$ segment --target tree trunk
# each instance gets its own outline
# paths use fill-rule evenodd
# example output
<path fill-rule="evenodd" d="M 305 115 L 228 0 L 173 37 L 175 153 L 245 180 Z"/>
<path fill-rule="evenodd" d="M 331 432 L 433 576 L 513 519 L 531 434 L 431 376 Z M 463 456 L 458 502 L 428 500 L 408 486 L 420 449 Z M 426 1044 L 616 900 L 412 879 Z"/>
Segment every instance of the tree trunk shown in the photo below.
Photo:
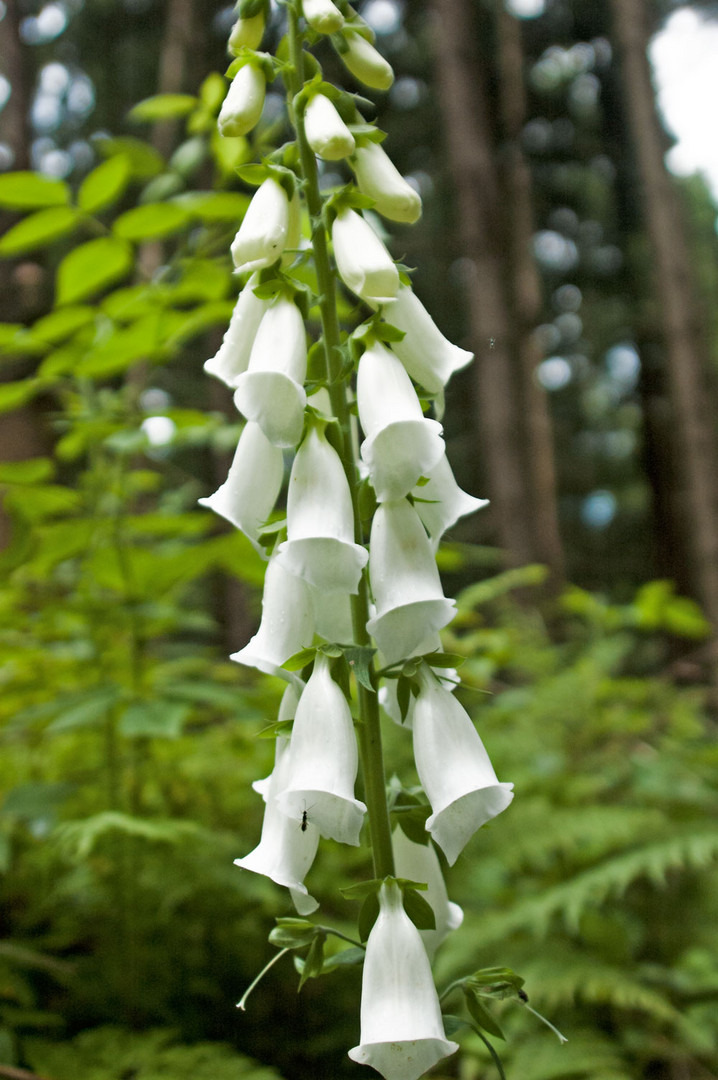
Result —
<path fill-rule="evenodd" d="M 541 280 L 531 250 L 534 231 L 531 175 L 521 147 L 521 133 L 526 120 L 522 38 L 519 21 L 500 3 L 497 10 L 498 70 L 498 89 L 503 133 L 502 154 L 502 177 L 505 196 L 503 200 L 508 264 L 507 282 L 511 297 L 521 414 L 524 419 L 524 468 L 530 484 L 533 541 L 536 557 L 550 568 L 554 584 L 559 585 L 564 579 L 564 556 L 559 526 L 552 422 L 546 393 L 536 377 L 542 354 L 535 332 L 541 318 L 542 304 Z"/>
<path fill-rule="evenodd" d="M 455 190 L 460 243 L 466 260 L 470 326 L 476 358 L 474 366 L 477 400 L 477 424 L 482 436 L 487 468 L 493 530 L 510 563 L 519 564 L 533 561 L 536 555 L 531 538 L 529 490 L 520 452 L 521 422 L 511 361 L 514 336 L 502 278 L 500 204 L 482 69 L 475 50 L 476 33 L 470 0 L 432 0 L 437 89 L 443 118 L 449 162 Z"/>
<path fill-rule="evenodd" d="M 649 37 L 648 14 L 643 0 L 611 0 L 615 43 L 618 50 L 628 124 L 633 139 L 653 265 L 660 333 L 665 353 L 667 385 L 678 457 L 676 464 L 678 518 L 683 524 L 682 541 L 694 590 L 714 628 L 718 625 L 718 456 L 706 378 L 708 362 L 696 290 L 692 278 L 685 228 L 677 193 L 664 166 L 664 135 L 658 118 L 647 53 Z"/>

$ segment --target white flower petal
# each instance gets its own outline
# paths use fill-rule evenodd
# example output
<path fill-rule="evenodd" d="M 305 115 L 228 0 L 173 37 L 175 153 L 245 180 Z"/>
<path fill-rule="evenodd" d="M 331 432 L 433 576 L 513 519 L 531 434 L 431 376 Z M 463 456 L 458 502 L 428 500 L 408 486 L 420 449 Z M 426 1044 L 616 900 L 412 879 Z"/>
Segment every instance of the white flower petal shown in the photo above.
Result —
<path fill-rule="evenodd" d="M 383 884 L 379 893 L 380 913 L 368 938 L 362 980 L 361 1015 L 361 1044 L 348 1052 L 352 1060 L 369 1065 L 388 1080 L 416 1080 L 441 1059 L 455 1052 L 459 1045 L 446 1038 L 438 999 L 428 958 L 418 931 L 404 911 L 400 890 L 396 884 Z"/>
<path fill-rule="evenodd" d="M 357 846 L 366 806 L 354 798 L 354 785 L 358 768 L 358 752 L 351 713 L 344 694 L 331 677 L 327 658 L 318 653 L 313 670 L 296 709 L 288 757 L 288 771 L 283 792 L 278 796 L 279 806 L 287 816 L 300 818 L 306 810 L 308 820 L 323 836 Z"/>
<path fill-rule="evenodd" d="M 238 232 L 230 248 L 234 264 L 238 271 L 251 271 L 270 266 L 280 258 L 287 243 L 290 225 L 290 201 L 284 189 L 274 178 L 270 177 L 265 180 L 254 194 Z"/>
<path fill-rule="evenodd" d="M 256 334 L 262 319 L 269 306 L 269 301 L 256 297 L 253 290 L 259 283 L 259 274 L 253 274 L 238 297 L 230 322 L 218 352 L 204 363 L 204 370 L 222 381 L 229 387 L 235 387 L 239 375 L 246 370 Z"/>
<path fill-rule="evenodd" d="M 343 283 L 361 298 L 376 305 L 386 302 L 395 296 L 400 284 L 398 271 L 389 253 L 369 223 L 353 209 L 344 209 L 336 218 L 332 227 L 332 237 L 337 268 Z"/>
<path fill-rule="evenodd" d="M 259 120 L 264 106 L 266 86 L 266 79 L 261 68 L 250 62 L 243 65 L 233 78 L 218 117 L 218 127 L 221 135 L 225 137 L 237 137 L 245 135 L 253 129 Z"/>
<path fill-rule="evenodd" d="M 304 16 L 307 22 L 315 31 L 325 34 L 334 33 L 341 29 L 344 24 L 344 17 L 331 0 L 303 0 L 302 5 Z"/>
<path fill-rule="evenodd" d="M 369 41 L 364 38 L 359 32 L 349 31 L 344 34 L 347 50 L 339 53 L 340 58 L 349 71 L 362 83 L 371 88 L 381 90 L 388 90 L 394 82 L 394 74 L 391 66 Z"/>
<path fill-rule="evenodd" d="M 445 453 L 437 463 L 422 474 L 430 481 L 423 486 L 415 488 L 412 494 L 416 497 L 415 507 L 429 535 L 433 549 L 437 550 L 442 534 L 462 517 L 475 512 L 488 504 L 488 500 L 474 497 L 462 490 L 457 484 Z"/>
<path fill-rule="evenodd" d="M 282 664 L 293 655 L 312 644 L 314 632 L 314 613 L 312 597 L 305 582 L 284 570 L 274 555 L 270 560 L 265 575 L 262 605 L 262 617 L 258 631 L 246 646 L 230 656 L 232 660 L 257 669 L 267 674 L 276 675 L 290 682 L 294 681 L 296 676 L 282 668 Z"/>
<path fill-rule="evenodd" d="M 504 810 L 513 799 L 513 783 L 499 782 L 483 744 L 469 716 L 451 692 L 441 686 L 426 667 L 422 666 L 420 691 L 415 704 L 413 716 L 414 757 L 418 774 L 433 811 L 426 824 L 426 828 L 443 851 L 450 865 L 454 863 L 466 844 L 480 826 Z"/>
<path fill-rule="evenodd" d="M 307 140 L 314 153 L 324 160 L 334 161 L 342 159 L 353 153 L 355 149 L 355 141 L 353 136 L 330 99 L 321 92 L 313 96 L 307 106 L 305 114 L 305 123 Z"/>
<path fill-rule="evenodd" d="M 268 440 L 259 425 L 248 421 L 242 432 L 226 481 L 211 495 L 198 501 L 226 519 L 245 534 L 262 557 L 266 558 L 265 550 L 259 545 L 258 538 L 261 530 L 273 508 L 281 488 L 284 474 L 283 451 Z"/>
<path fill-rule="evenodd" d="M 360 191 L 375 200 L 375 210 L 389 220 L 405 223 L 415 223 L 421 215 L 422 203 L 419 194 L 401 175 L 389 157 L 380 145 L 370 141 L 356 149 L 352 163 Z"/>
<path fill-rule="evenodd" d="M 421 895 L 426 899 L 434 912 L 436 925 L 434 930 L 421 930 L 420 934 L 430 961 L 432 960 L 438 947 L 452 929 L 456 929 L 463 920 L 463 911 L 459 906 L 449 901 L 447 891 L 438 857 L 431 842 L 424 844 L 416 843 L 408 838 L 398 825 L 392 833 L 392 842 L 396 875 L 407 880 L 425 883 L 428 887 Z"/>

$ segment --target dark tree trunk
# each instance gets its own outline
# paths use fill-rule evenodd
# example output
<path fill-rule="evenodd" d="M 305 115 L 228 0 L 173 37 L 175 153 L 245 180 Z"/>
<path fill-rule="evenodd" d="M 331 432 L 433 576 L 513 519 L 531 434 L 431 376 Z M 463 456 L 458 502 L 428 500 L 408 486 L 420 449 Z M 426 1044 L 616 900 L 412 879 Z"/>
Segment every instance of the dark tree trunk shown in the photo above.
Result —
<path fill-rule="evenodd" d="M 676 190 L 664 166 L 665 137 L 658 118 L 647 53 L 649 37 L 648 13 L 643 0 L 611 0 L 615 43 L 618 51 L 627 119 L 635 151 L 651 254 L 657 302 L 656 309 L 666 366 L 666 382 L 677 455 L 674 517 L 682 523 L 681 544 L 694 591 L 714 626 L 718 627 L 718 461 L 713 420 L 714 413 L 707 386 L 708 361 L 696 289 L 692 277 L 685 227 Z"/>
<path fill-rule="evenodd" d="M 531 174 L 522 150 L 521 135 L 526 119 L 526 98 L 524 84 L 523 48 L 519 21 L 500 4 L 497 9 L 498 87 L 503 139 L 501 156 L 508 269 L 506 277 L 511 301 L 517 369 L 517 385 L 524 424 L 524 468 L 530 484 L 532 533 L 535 557 L 550 568 L 555 586 L 564 580 L 564 556 L 559 526 L 552 422 L 546 393 L 536 377 L 542 354 L 535 331 L 541 317 L 542 303 L 541 282 L 532 251 L 534 229 Z"/>
<path fill-rule="evenodd" d="M 482 70 L 475 48 L 476 34 L 470 0 L 432 0 L 437 89 L 443 117 L 447 151 L 456 197 L 457 228 L 467 267 L 467 291 L 476 383 L 476 426 L 481 433 L 483 454 L 486 459 L 493 530 L 511 564 L 527 563 L 536 559 L 530 522 L 530 495 L 521 455 L 522 425 L 512 367 L 513 328 L 503 282 L 501 213 L 496 170 Z"/>

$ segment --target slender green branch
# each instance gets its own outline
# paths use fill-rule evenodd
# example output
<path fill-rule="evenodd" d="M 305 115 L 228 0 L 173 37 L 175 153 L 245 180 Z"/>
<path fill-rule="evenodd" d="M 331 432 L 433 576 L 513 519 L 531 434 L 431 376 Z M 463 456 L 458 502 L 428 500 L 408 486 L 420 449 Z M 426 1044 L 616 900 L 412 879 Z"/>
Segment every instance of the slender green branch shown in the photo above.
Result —
<path fill-rule="evenodd" d="M 245 992 L 240 1000 L 237 1004 L 237 1008 L 243 1011 L 246 1011 L 246 1003 L 251 993 L 270 969 L 275 964 L 287 953 L 292 951 L 288 946 L 279 951 L 265 966 L 254 979 Z"/>
<path fill-rule="evenodd" d="M 311 223 L 311 233 L 319 295 L 319 305 L 327 379 L 332 408 L 342 431 L 341 459 L 351 490 L 354 513 L 356 542 L 363 543 L 363 536 L 358 506 L 358 474 L 352 446 L 350 413 L 344 384 L 341 380 L 340 328 L 337 310 L 334 273 L 332 269 L 316 160 L 306 137 L 302 107 L 295 107 L 294 102 L 303 84 L 303 41 L 296 2 L 287 4 L 290 62 L 285 76 L 290 114 L 296 133 L 304 190 Z M 377 695 L 359 684 L 358 691 L 360 719 L 359 732 L 364 790 L 368 811 L 375 877 L 382 878 L 394 873 Z M 369 645 L 370 639 L 366 626 L 369 615 L 369 594 L 366 570 L 362 576 L 357 596 L 352 596 L 352 618 L 355 641 L 360 645 Z"/>
<path fill-rule="evenodd" d="M 497 1068 L 501 1080 L 506 1080 L 506 1076 L 500 1059 L 493 1046 L 478 1028 L 471 1024 L 473 1031 L 478 1035 L 489 1051 Z"/>

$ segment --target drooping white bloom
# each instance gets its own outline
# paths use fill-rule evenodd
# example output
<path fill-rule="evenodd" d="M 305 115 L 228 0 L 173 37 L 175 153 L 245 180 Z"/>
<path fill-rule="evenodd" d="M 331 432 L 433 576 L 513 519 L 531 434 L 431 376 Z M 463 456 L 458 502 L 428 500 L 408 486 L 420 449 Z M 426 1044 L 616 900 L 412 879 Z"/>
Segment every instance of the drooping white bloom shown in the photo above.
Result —
<path fill-rule="evenodd" d="M 360 191 L 374 199 L 376 211 L 389 220 L 410 224 L 416 222 L 422 214 L 422 204 L 420 195 L 403 177 L 380 145 L 370 141 L 357 148 L 353 157 L 352 163 Z"/>
<path fill-rule="evenodd" d="M 358 1063 L 370 1065 L 387 1080 L 416 1080 L 441 1059 L 455 1052 L 459 1044 L 446 1039 L 438 997 L 434 984 L 430 965 L 420 934 L 403 909 L 401 891 L 396 883 L 383 883 L 379 892 L 380 913 L 368 938 L 363 971 L 361 1005 L 361 1044 L 349 1051 L 350 1058 Z"/>
<path fill-rule="evenodd" d="M 222 381 L 228 386 L 234 388 L 238 377 L 247 368 L 254 340 L 261 321 L 269 306 L 270 301 L 256 296 L 254 290 L 259 284 L 259 276 L 256 272 L 250 278 L 240 293 L 221 345 L 215 356 L 207 360 L 204 365 L 204 370 Z"/>
<path fill-rule="evenodd" d="M 351 712 L 344 694 L 331 677 L 328 658 L 318 653 L 312 672 L 296 709 L 288 757 L 289 764 L 284 789 L 278 796 L 279 807 L 287 816 L 300 818 L 306 810 L 308 820 L 316 827 L 321 835 L 348 844 L 357 846 L 366 806 L 354 798 L 354 787 L 358 766 L 358 753 Z"/>
<path fill-rule="evenodd" d="M 274 300 L 262 319 L 254 340 L 247 369 L 236 380 L 235 404 L 245 417 L 259 424 L 269 441 L 280 447 L 294 447 L 298 442 L 302 433 L 306 395 L 303 385 L 306 375 L 307 360 L 306 333 L 301 314 L 295 303 L 280 293 Z"/>
<path fill-rule="evenodd" d="M 290 236 L 290 200 L 283 186 L 272 177 L 268 177 L 255 192 L 231 247 L 232 258 L 237 271 L 251 271 L 270 266 L 279 259 L 288 243 Z"/>
<path fill-rule="evenodd" d="M 264 548 L 258 542 L 259 534 L 273 508 L 282 485 L 284 470 L 283 454 L 280 448 L 269 442 L 258 424 L 248 422 L 243 429 L 226 481 L 209 497 L 200 499 L 199 503 L 218 513 L 246 535 L 260 555 L 265 556 Z"/>
<path fill-rule="evenodd" d="M 293 720 L 301 692 L 305 684 L 298 678 L 293 682 L 288 684 L 285 688 L 280 704 L 277 720 L 278 725 Z M 266 777 L 252 782 L 252 789 L 261 795 L 266 804 L 268 799 L 272 777 L 272 772 Z M 278 736 L 275 743 L 275 765 L 281 753 L 289 746 L 289 735 L 285 736 Z"/>
<path fill-rule="evenodd" d="M 332 227 L 332 237 L 337 268 L 343 283 L 362 299 L 376 306 L 389 300 L 395 296 L 400 284 L 398 271 L 389 253 L 368 222 L 354 210 L 347 208 L 337 215 Z"/>
<path fill-rule="evenodd" d="M 410 287 L 402 284 L 391 302 L 387 302 L 383 313 L 384 320 L 405 332 L 402 340 L 393 344 L 393 348 L 412 378 L 432 394 L 440 392 L 453 374 L 470 363 L 474 355 L 449 342 L 440 331 L 424 306 L 415 295 Z"/>
<path fill-rule="evenodd" d="M 266 79 L 261 67 L 248 61 L 235 74 L 220 111 L 218 119 L 218 127 L 221 135 L 227 137 L 236 137 L 245 135 L 254 128 L 260 118 L 264 104 L 266 88 Z"/>
<path fill-rule="evenodd" d="M 324 434 L 313 425 L 308 432 L 295 457 L 289 480 L 287 500 L 287 540 L 279 546 L 277 558 L 287 570 L 319 588 L 331 592 L 356 593 L 363 568 L 369 558 L 365 548 L 354 543 L 354 521 L 350 490 L 339 455 L 328 442 Z"/>
<path fill-rule="evenodd" d="M 347 46 L 346 51 L 339 51 L 338 54 L 345 67 L 361 82 L 370 88 L 387 91 L 394 82 L 394 74 L 390 64 L 361 33 L 354 31 L 347 31 L 344 35 L 344 40 Z"/>
<path fill-rule="evenodd" d="M 445 451 L 441 425 L 435 420 L 424 418 L 419 400 L 407 372 L 397 357 L 381 343 L 375 342 L 363 354 L 359 363 L 357 379 L 357 401 L 359 418 L 366 437 L 360 453 L 367 464 L 378 502 L 404 497 L 411 490 L 420 478 L 436 466 Z"/>
<path fill-rule="evenodd" d="M 442 534 L 462 517 L 470 514 L 487 505 L 489 500 L 477 498 L 468 494 L 458 486 L 445 452 L 437 463 L 422 474 L 429 480 L 424 486 L 415 488 L 412 493 L 417 500 L 415 507 L 429 535 L 432 546 L 435 552 L 437 550 Z"/>
<path fill-rule="evenodd" d="M 442 687 L 425 664 L 419 674 L 421 688 L 413 712 L 413 739 L 416 768 L 433 812 L 426 822 L 426 828 L 444 853 L 450 865 L 454 863 L 466 844 L 479 827 L 505 809 L 513 799 L 513 784 L 499 781 L 481 740 L 469 716 L 450 691 Z"/>
<path fill-rule="evenodd" d="M 421 930 L 420 934 L 430 961 L 432 960 L 438 947 L 450 932 L 460 926 L 463 920 L 463 911 L 459 906 L 449 900 L 438 857 L 432 843 L 423 844 L 414 842 L 405 835 L 401 827 L 397 826 L 392 833 L 392 843 L 396 876 L 425 884 L 429 887 L 421 895 L 430 905 L 435 914 L 435 930 Z"/>
<path fill-rule="evenodd" d="M 265 575 L 262 604 L 262 614 L 259 629 L 245 647 L 230 656 L 232 660 L 255 668 L 267 674 L 276 675 L 288 681 L 294 681 L 295 677 L 280 666 L 294 654 L 311 645 L 314 633 L 314 613 L 312 597 L 305 582 L 289 573 L 279 564 L 275 555 L 270 559 Z"/>
<path fill-rule="evenodd" d="M 257 847 L 246 856 L 235 860 L 235 864 L 241 868 L 268 877 L 276 883 L 288 888 L 298 913 L 304 917 L 317 909 L 318 903 L 309 893 L 303 881 L 314 860 L 319 842 L 319 831 L 308 821 L 305 828 L 301 815 L 297 818 L 287 817 L 279 808 L 277 796 L 284 786 L 289 765 L 288 750 L 288 739 L 277 738 L 274 770 L 268 779 L 257 783 L 262 785 L 260 792 L 265 799 L 265 810 L 260 841 Z"/>
<path fill-rule="evenodd" d="M 317 93 L 311 99 L 307 105 L 305 113 L 305 127 L 307 140 L 314 153 L 324 160 L 334 161 L 342 159 L 353 153 L 355 149 L 354 137 L 342 119 L 333 103 L 325 94 Z"/>
<path fill-rule="evenodd" d="M 302 5 L 304 17 L 309 25 L 318 33 L 331 34 L 341 29 L 344 24 L 344 17 L 331 0 L 303 0 Z"/>
<path fill-rule="evenodd" d="M 408 656 L 433 633 L 448 624 L 455 614 L 455 602 L 444 597 L 438 572 L 429 540 L 416 512 L 406 499 L 381 503 L 376 510 L 372 525 L 370 543 L 369 573 L 377 614 L 367 622 L 367 628 L 374 637 L 388 665 Z"/>
<path fill-rule="evenodd" d="M 254 50 L 258 49 L 264 34 L 265 26 L 265 12 L 262 8 L 258 13 L 250 17 L 237 19 L 233 25 L 228 38 L 228 50 L 233 55 L 237 55 L 243 47 Z"/>

